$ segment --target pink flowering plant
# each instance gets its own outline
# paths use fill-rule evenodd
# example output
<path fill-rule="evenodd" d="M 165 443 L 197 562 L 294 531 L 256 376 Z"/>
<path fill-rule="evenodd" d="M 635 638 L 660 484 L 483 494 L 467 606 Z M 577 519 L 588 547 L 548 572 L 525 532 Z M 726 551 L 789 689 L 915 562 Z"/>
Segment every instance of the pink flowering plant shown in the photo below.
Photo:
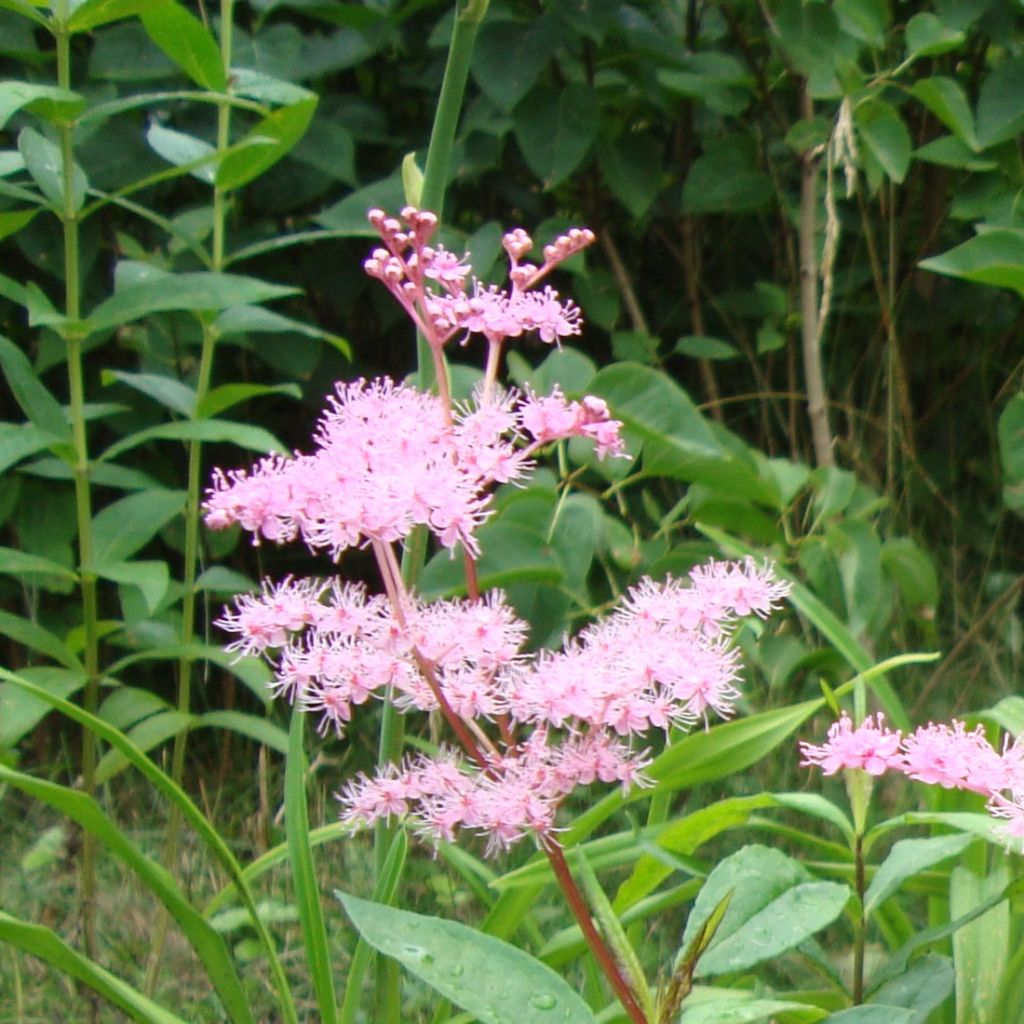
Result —
<path fill-rule="evenodd" d="M 530 628 L 501 589 L 480 586 L 484 527 L 500 516 L 496 489 L 524 486 L 548 448 L 576 437 L 591 442 L 598 459 L 629 459 L 618 422 L 600 397 L 506 390 L 498 380 L 507 344 L 529 333 L 552 345 L 580 333 L 580 310 L 546 282 L 551 272 L 595 240 L 584 228 L 563 233 L 532 263 L 533 240 L 520 228 L 504 235 L 510 282 L 504 289 L 475 280 L 468 260 L 436 242 L 437 219 L 410 206 L 397 217 L 370 211 L 381 241 L 364 266 L 402 305 L 427 347 L 437 392 L 383 378 L 339 384 L 315 430 L 312 452 L 266 458 L 251 469 L 215 473 L 204 507 L 209 528 L 243 527 L 256 543 L 298 541 L 338 565 L 351 547 L 370 550 L 381 582 L 377 589 L 333 575 L 265 581 L 261 593 L 241 595 L 219 620 L 234 655 L 264 658 L 272 670 L 271 692 L 294 705 L 289 771 L 302 762 L 302 713 L 310 713 L 323 740 L 343 739 L 360 707 L 379 701 L 384 722 L 378 770 L 343 781 L 338 792 L 341 834 L 375 827 L 379 879 L 373 902 L 338 893 L 361 937 L 338 1020 L 354 1021 L 369 947 L 393 958 L 486 1024 L 508 1020 L 501 1003 L 535 1000 L 525 1019 L 558 1007 L 568 1021 L 592 1022 L 594 1009 L 637 1024 L 713 1019 L 758 1020 L 786 1012 L 811 1021 L 857 1013 L 867 1001 L 901 1021 L 928 1002 L 905 1005 L 893 987 L 933 961 L 909 962 L 921 942 L 906 942 L 872 979 L 865 968 L 870 923 L 901 884 L 983 839 L 999 849 L 1024 837 L 1024 746 L 1009 742 L 997 753 L 979 727 L 930 725 L 914 732 L 890 728 L 882 714 L 866 715 L 867 680 L 914 656 L 897 659 L 842 685 L 836 696 L 853 691 L 857 723 L 828 696 L 839 716 L 822 745 L 801 742 L 802 764 L 846 777 L 852 816 L 821 795 L 788 792 L 732 798 L 670 821 L 665 800 L 671 792 L 749 765 L 827 703 L 822 699 L 741 719 L 739 626 L 748 620 L 756 631 L 794 588 L 752 557 L 698 564 L 685 578 L 641 578 L 561 645 L 528 651 Z M 759 809 L 803 814 L 840 830 L 847 851 L 833 869 L 813 874 L 781 848 L 781 835 L 820 838 L 770 823 L 776 844 L 745 846 L 706 871 L 674 960 L 659 967 L 657 987 L 624 923 L 650 901 L 667 870 L 629 833 L 587 841 L 589 833 L 621 806 L 641 799 L 650 802 L 646 842 L 665 856 L 687 853 L 724 830 L 753 824 Z M 483 933 L 392 906 L 406 852 L 406 830 L 436 853 L 467 841 L 495 861 L 522 843 L 536 850 L 532 859 L 491 883 L 501 891 Z M 755 998 L 734 1019 L 728 979 L 802 948 L 846 912 L 852 923 L 852 968 L 828 998 Z M 555 880 L 577 923 L 570 943 L 591 953 L 614 999 L 591 991 L 588 1003 L 539 961 L 504 942 L 546 880 Z M 989 815 L 963 813 L 915 819 L 954 828 L 948 834 L 898 841 L 880 864 L 870 862 L 874 845 L 913 817 L 870 822 L 873 785 L 892 774 L 985 796 Z M 463 567 L 462 595 L 423 597 L 416 587 L 427 536 L 447 562 Z M 469 401 L 452 399 L 448 353 L 476 336 L 485 341 L 485 369 Z M 606 856 L 611 843 L 632 873 L 611 902 L 589 861 Z M 432 740 L 403 750 L 396 716 L 430 715 Z M 999 901 L 989 895 L 940 931 L 948 935 Z M 579 791 L 603 785 L 606 795 L 580 815 Z M 948 992 L 944 973 L 929 991 L 941 1001 Z M 724 976 L 728 984 L 704 990 L 699 983 Z M 834 981 L 825 957 L 809 956 Z M 691 898 L 693 887 L 681 886 L 674 899 Z M 325 984 L 320 1006 L 334 998 Z"/>

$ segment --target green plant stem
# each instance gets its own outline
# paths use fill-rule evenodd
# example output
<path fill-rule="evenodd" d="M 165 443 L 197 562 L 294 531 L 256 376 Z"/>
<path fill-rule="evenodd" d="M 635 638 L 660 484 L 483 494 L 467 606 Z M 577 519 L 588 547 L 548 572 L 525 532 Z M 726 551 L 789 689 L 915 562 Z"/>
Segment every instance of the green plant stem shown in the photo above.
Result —
<path fill-rule="evenodd" d="M 611 951 L 596 929 L 583 896 L 573 878 L 561 848 L 556 842 L 545 846 L 545 851 L 560 888 L 593 954 L 633 1024 L 651 1024 L 647 1019 Z"/>
<path fill-rule="evenodd" d="M 88 443 L 84 411 L 84 384 L 81 335 L 73 325 L 81 318 L 81 294 L 79 240 L 79 215 L 74 198 L 74 142 L 72 124 L 62 124 L 59 130 L 62 164 L 63 209 L 60 213 L 63 231 L 66 316 L 71 325 L 65 332 L 70 414 L 74 453 L 73 473 L 78 540 L 84 643 L 83 659 L 86 673 L 83 705 L 90 714 L 96 714 L 99 698 L 99 648 L 97 582 L 93 562 L 92 508 Z M 97 946 L 95 916 L 96 882 L 95 868 L 96 840 L 87 831 L 83 837 L 80 879 L 82 902 L 83 947 L 87 957 L 94 960 Z M 68 3 L 64 0 L 58 7 L 55 27 L 58 85 L 66 90 L 71 88 L 70 34 L 67 30 Z M 98 754 L 95 736 L 85 729 L 82 739 L 82 787 L 89 796 L 94 796 L 96 788 L 95 775 Z"/>
<path fill-rule="evenodd" d="M 190 649 L 194 637 L 196 610 L 196 583 L 199 561 L 202 442 L 195 438 L 189 443 L 188 454 L 182 601 L 181 640 L 183 650 Z M 198 418 L 210 389 L 217 335 L 212 323 L 203 318 L 200 361 L 196 380 L 194 417 Z M 213 195 L 213 224 L 210 269 L 215 272 L 222 271 L 225 260 L 227 198 L 224 190 L 215 185 Z M 147 968 L 144 991 L 147 996 L 154 992 L 160 967 L 169 919 L 167 912 L 161 912 L 157 923 Z M 183 652 L 177 663 L 177 711 L 184 716 L 190 714 L 193 657 Z M 172 806 L 165 836 L 163 863 L 171 871 L 177 858 L 181 837 L 182 819 L 178 807 Z M 230 73 L 234 0 L 221 0 L 220 17 L 220 39 L 222 59 L 226 73 Z M 230 146 L 230 122 L 232 105 L 226 96 L 217 104 L 217 153 L 223 153 Z M 178 787 L 183 781 L 189 729 L 183 728 L 175 737 L 172 758 L 171 777 Z"/>
<path fill-rule="evenodd" d="M 854 850 L 855 864 L 855 886 L 858 898 L 858 905 L 854 937 L 853 960 L 852 999 L 855 1006 L 863 1004 L 866 927 L 866 919 L 864 910 L 865 878 L 865 867 L 862 835 L 858 833 L 855 840 Z"/>

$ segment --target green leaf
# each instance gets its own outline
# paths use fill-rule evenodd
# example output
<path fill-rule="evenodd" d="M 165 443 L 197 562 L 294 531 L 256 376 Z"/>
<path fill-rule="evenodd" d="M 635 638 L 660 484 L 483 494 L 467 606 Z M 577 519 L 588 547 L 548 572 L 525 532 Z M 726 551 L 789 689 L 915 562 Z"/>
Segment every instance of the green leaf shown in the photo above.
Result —
<path fill-rule="evenodd" d="M 976 135 L 974 120 L 966 95 L 957 81 L 944 76 L 931 76 L 917 81 L 909 91 L 921 102 L 966 145 L 976 152 L 981 148 Z"/>
<path fill-rule="evenodd" d="M 231 1021 L 235 1024 L 252 1024 L 253 1018 L 233 964 L 231 956 L 223 940 L 198 913 L 178 887 L 172 876 L 162 866 L 145 856 L 106 816 L 93 798 L 82 792 L 25 775 L 0 766 L 0 779 L 50 806 L 73 820 L 95 837 L 137 875 L 143 883 L 169 911 L 202 963 Z"/>
<path fill-rule="evenodd" d="M 117 583 L 138 587 L 142 593 L 147 610 L 151 614 L 155 612 L 165 597 L 170 583 L 169 569 L 166 562 L 155 560 L 137 561 L 105 562 L 93 567 L 96 575 Z"/>
<path fill-rule="evenodd" d="M 921 261 L 920 266 L 924 269 L 978 283 L 1013 289 L 1024 298 L 1024 232 L 996 228 L 984 231 L 960 245 L 937 256 Z"/>
<path fill-rule="evenodd" d="M 824 1019 L 823 1024 L 911 1024 L 916 1018 L 916 1013 L 912 1010 L 893 1006 L 873 1005 L 865 1005 L 847 1009 L 831 1015 Z"/>
<path fill-rule="evenodd" d="M 209 311 L 223 310 L 230 306 L 261 302 L 296 294 L 297 288 L 268 283 L 251 277 L 215 272 L 191 272 L 178 274 L 160 274 L 151 279 L 117 289 L 114 294 L 94 309 L 87 322 L 92 332 L 115 328 L 156 312 L 176 310 Z"/>
<path fill-rule="evenodd" d="M 4 128 L 12 115 L 24 107 L 31 113 L 55 124 L 68 124 L 84 110 L 86 101 L 81 95 L 64 88 L 20 81 L 0 81 L 0 129 Z"/>
<path fill-rule="evenodd" d="M 296 399 L 301 399 L 302 393 L 298 385 L 291 383 L 278 385 L 236 384 L 221 385 L 207 393 L 197 412 L 197 418 L 214 417 L 220 412 L 253 398 L 269 395 L 284 395 Z"/>
<path fill-rule="evenodd" d="M 73 33 L 87 31 L 109 22 L 126 18 L 148 11 L 169 3 L 169 0 L 87 0 L 77 6 L 68 21 L 68 28 Z"/>
<path fill-rule="evenodd" d="M 314 95 L 297 103 L 274 110 L 249 131 L 239 144 L 239 148 L 224 156 L 217 167 L 215 181 L 218 187 L 227 190 L 238 188 L 257 178 L 286 155 L 299 141 L 307 130 L 318 101 Z"/>
<path fill-rule="evenodd" d="M 328 342 L 347 358 L 351 359 L 351 347 L 345 339 L 314 325 L 285 316 L 261 306 L 235 305 L 229 307 L 219 314 L 214 325 L 220 337 L 253 333 L 296 333 L 311 338 Z"/>
<path fill-rule="evenodd" d="M 1000 60 L 991 70 L 982 77 L 977 109 L 977 129 L 980 147 L 988 148 L 1018 137 L 1024 129 L 1024 112 L 1021 108 L 1020 98 L 1024 91 L 1024 58 L 1019 56 Z"/>
<path fill-rule="evenodd" d="M 964 32 L 952 29 L 931 12 L 918 12 L 906 24 L 905 37 L 909 56 L 916 58 L 935 56 L 957 48 L 965 41 Z"/>
<path fill-rule="evenodd" d="M 667 92 L 699 100 L 717 113 L 734 116 L 742 113 L 749 104 L 753 93 L 753 80 L 741 61 L 733 55 L 721 52 L 704 51 L 697 53 L 682 53 L 672 67 L 659 68 L 656 73 L 658 82 Z"/>
<path fill-rule="evenodd" d="M 0 334 L 0 366 L 15 398 L 29 420 L 42 432 L 49 435 L 57 442 L 69 443 L 71 439 L 71 430 L 62 407 L 39 380 L 24 352 L 5 337 Z"/>
<path fill-rule="evenodd" d="M 179 515 L 184 507 L 187 496 L 185 491 L 158 489 L 131 494 L 105 507 L 93 519 L 94 571 L 100 571 L 129 559 L 172 519 Z"/>
<path fill-rule="evenodd" d="M 247 713 L 232 711 L 211 711 L 200 716 L 193 723 L 192 728 L 210 727 L 228 730 L 249 738 L 283 755 L 288 753 L 288 735 L 280 726 L 261 717 Z"/>
<path fill-rule="evenodd" d="M 597 154 L 602 175 L 609 189 L 628 211 L 633 218 L 639 220 L 645 216 L 664 185 L 663 162 L 663 147 L 652 135 L 639 133 L 599 143 Z"/>
<path fill-rule="evenodd" d="M 344 893 L 336 893 L 360 934 L 378 951 L 399 961 L 410 971 L 484 1024 L 505 1024 L 513 1019 L 519 1024 L 547 1024 L 557 1018 L 560 1024 L 595 1024 L 594 1014 L 571 986 L 548 967 L 520 949 L 461 924 L 365 901 Z"/>
<path fill-rule="evenodd" d="M 18 576 L 28 574 L 37 575 L 49 575 L 72 581 L 78 581 L 77 574 L 65 566 L 48 558 L 5 547 L 0 547 L 0 573 L 9 575 Z"/>
<path fill-rule="evenodd" d="M 54 967 L 57 971 L 86 985 L 110 1003 L 143 1024 L 188 1024 L 183 1019 L 162 1008 L 147 997 L 73 949 L 48 928 L 22 921 L 0 910 L 0 940 Z"/>
<path fill-rule="evenodd" d="M 961 853 L 974 839 L 972 835 L 954 834 L 930 838 L 901 840 L 896 843 L 876 872 L 865 894 L 865 914 L 869 915 L 898 890 L 902 883 L 921 871 Z"/>
<path fill-rule="evenodd" d="M 771 179 L 752 162 L 749 155 L 736 146 L 729 145 L 701 155 L 694 161 L 687 174 L 682 190 L 682 210 L 686 213 L 698 215 L 718 213 L 740 214 L 759 210 L 772 201 L 773 189 Z"/>
<path fill-rule="evenodd" d="M 975 171 L 986 171 L 993 170 L 999 165 L 995 160 L 979 156 L 962 141 L 954 135 L 940 137 L 914 150 L 914 158 L 942 166 Z"/>
<path fill-rule="evenodd" d="M 957 1021 L 995 1021 L 1001 982 L 1011 950 L 1011 918 L 1009 901 L 1002 901 L 981 916 L 953 934 L 953 956 L 955 972 L 956 1015 Z M 1003 891 L 1008 881 L 1007 861 L 1003 860 L 984 877 L 977 876 L 967 867 L 959 865 L 953 868 L 950 883 L 949 916 L 956 918 L 972 910 L 990 897 Z M 1019 947 L 1015 939 L 1012 952 Z"/>
<path fill-rule="evenodd" d="M 979 717 L 994 722 L 1000 726 L 1015 738 L 1024 735 L 1024 697 L 1012 695 L 1000 699 L 991 709 L 977 713 Z"/>
<path fill-rule="evenodd" d="M 884 541 L 881 551 L 882 566 L 899 587 L 906 606 L 913 612 L 923 617 L 928 617 L 933 614 L 939 598 L 939 587 L 936 568 L 932 559 L 909 537 L 895 537 Z"/>
<path fill-rule="evenodd" d="M 813 1024 L 824 1019 L 826 1012 L 814 1006 L 781 999 L 760 998 L 750 991 L 695 988 L 694 992 L 686 999 L 678 1024 L 756 1024 L 763 1021 L 787 1020 L 799 1024 Z"/>
<path fill-rule="evenodd" d="M 224 92 L 228 86 L 220 49 L 217 42 L 200 20 L 176 3 L 172 4 L 163 3 L 152 7 L 147 7 L 140 12 L 142 22 L 150 38 L 191 79 L 200 86 L 216 92 Z"/>
<path fill-rule="evenodd" d="M 1003 477 L 1003 500 L 1007 508 L 1018 513 L 1024 512 L 1024 394 L 1018 393 L 1012 397 L 1000 415 L 998 423 L 998 444 Z"/>
<path fill-rule="evenodd" d="M 31 423 L 0 423 L 0 473 L 27 457 L 48 448 L 53 442 L 52 436 L 43 433 Z"/>
<path fill-rule="evenodd" d="M 701 336 L 684 336 L 677 341 L 674 351 L 678 354 L 700 359 L 727 360 L 738 358 L 739 353 L 735 346 L 730 343 L 718 338 Z"/>
<path fill-rule="evenodd" d="M 954 988 L 954 968 L 948 956 L 931 953 L 918 958 L 904 974 L 885 983 L 870 994 L 869 1002 L 898 1007 L 903 1007 L 914 1011 L 916 1016 L 910 1019 L 916 1024 L 926 1019 L 929 1012 L 942 1004 Z"/>
<path fill-rule="evenodd" d="M 851 890 L 843 884 L 815 881 L 800 864 L 776 850 L 752 844 L 720 862 L 708 877 L 689 916 L 683 938 L 683 947 L 688 945 L 726 895 L 732 891 L 732 899 L 713 939 L 696 966 L 695 978 L 741 970 L 775 957 L 799 944 L 838 918 L 851 895 Z"/>
<path fill-rule="evenodd" d="M 903 182 L 910 165 L 912 146 L 910 135 L 900 115 L 893 106 L 880 99 L 872 99 L 857 105 L 854 111 L 854 122 L 865 145 L 881 166 L 889 178 L 898 183 Z"/>
<path fill-rule="evenodd" d="M 480 29 L 472 53 L 472 72 L 474 78 L 486 96 L 502 111 L 509 113 L 537 83 L 545 67 L 561 43 L 561 37 L 556 23 L 550 14 L 541 14 L 523 22 L 487 19 Z"/>
<path fill-rule="evenodd" d="M 323 917 L 322 904 L 310 845 L 306 790 L 307 763 L 303 743 L 304 712 L 293 707 L 289 733 L 287 759 L 285 769 L 285 820 L 292 882 L 298 906 L 308 969 L 316 996 L 319 1020 L 327 1024 L 336 1024 L 338 1018 L 337 1005 L 333 988 L 332 961 Z"/>
<path fill-rule="evenodd" d="M 176 378 L 152 373 L 137 373 L 115 370 L 103 370 L 101 377 L 103 384 L 107 385 L 116 381 L 124 384 L 148 396 L 167 408 L 184 416 L 191 417 L 195 409 L 196 394 L 194 389 Z"/>
<path fill-rule="evenodd" d="M 0 686 L 0 749 L 12 747 L 31 731 L 51 709 L 50 705 L 4 681 Z M 48 666 L 38 666 L 22 669 L 22 675 L 49 691 L 61 697 L 69 697 L 80 690 L 86 683 L 87 677 L 84 671 Z"/>
<path fill-rule="evenodd" d="M 47 200 L 63 214 L 65 207 L 63 170 L 63 154 L 58 146 L 31 128 L 25 127 L 18 136 L 18 147 L 24 159 L 27 170 Z M 84 172 L 76 162 L 72 167 L 71 183 L 72 187 L 71 208 L 77 212 L 84 204 L 88 183 Z"/>
<path fill-rule="evenodd" d="M 176 167 L 195 164 L 200 161 L 206 161 L 196 166 L 192 166 L 188 173 L 206 184 L 213 185 L 215 176 L 218 157 L 216 148 L 203 140 L 187 134 L 165 127 L 156 121 L 152 121 L 146 132 L 146 140 L 149 145 L 159 156 Z"/>
<path fill-rule="evenodd" d="M 26 618 L 0 610 L 0 634 L 8 637 L 22 645 L 47 656 L 67 668 L 77 671 L 82 669 L 82 665 L 66 644 L 50 631 Z"/>
<path fill-rule="evenodd" d="M 0 7 L 14 12 L 31 20 L 51 32 L 51 27 L 50 23 L 43 13 L 35 9 L 35 6 L 28 0 L 0 0 Z"/>
<path fill-rule="evenodd" d="M 589 390 L 607 399 L 616 417 L 643 442 L 643 470 L 650 475 L 703 483 L 732 497 L 750 499 L 775 507 L 779 499 L 777 485 L 770 475 L 761 473 L 749 449 L 727 432 L 713 429 L 680 386 L 660 371 L 634 363 L 618 363 L 602 369 L 589 384 Z"/>
<path fill-rule="evenodd" d="M 517 106 L 514 117 L 515 135 L 527 164 L 540 179 L 544 188 L 549 189 L 564 181 L 580 165 L 596 138 L 599 123 L 597 99 L 592 89 L 579 83 L 571 83 L 559 89 L 539 85 Z"/>
<path fill-rule="evenodd" d="M 136 724 L 127 731 L 127 736 L 139 751 L 146 753 L 190 728 L 194 717 L 171 709 L 153 715 Z M 96 782 L 103 785 L 129 766 L 131 762 L 118 750 L 107 750 L 96 766 Z"/>
<path fill-rule="evenodd" d="M 247 909 L 268 963 L 279 1007 L 284 1024 L 298 1024 L 298 1017 L 291 991 L 274 943 L 259 916 L 254 896 L 243 870 L 232 852 L 218 832 L 207 820 L 182 788 L 131 743 L 122 733 L 88 712 L 0 667 L 0 676 L 19 689 L 43 701 L 69 718 L 92 730 L 97 736 L 126 757 L 158 791 L 180 810 L 183 818 L 196 832 L 203 843 L 225 870 Z"/>
<path fill-rule="evenodd" d="M 0 239 L 16 234 L 34 219 L 38 213 L 40 209 L 32 209 L 28 210 L 17 210 L 0 213 Z"/>
<path fill-rule="evenodd" d="M 162 424 L 136 432 L 114 444 L 102 454 L 101 459 L 108 462 L 127 451 L 153 440 L 172 440 L 232 443 L 244 449 L 264 453 L 275 451 L 284 454 L 289 454 L 281 442 L 263 428 L 243 423 L 217 419 L 192 420 Z"/>

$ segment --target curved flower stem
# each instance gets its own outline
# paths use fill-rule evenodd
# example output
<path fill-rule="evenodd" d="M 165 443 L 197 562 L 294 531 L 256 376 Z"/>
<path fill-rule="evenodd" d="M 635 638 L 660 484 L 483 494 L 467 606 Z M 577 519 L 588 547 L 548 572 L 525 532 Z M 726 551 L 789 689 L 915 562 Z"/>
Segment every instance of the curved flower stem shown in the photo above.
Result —
<path fill-rule="evenodd" d="M 585 900 L 572 876 L 561 847 L 554 840 L 542 844 L 559 885 L 573 913 L 594 956 L 633 1024 L 649 1024 L 629 984 L 623 975 L 612 952 L 595 927 Z"/>

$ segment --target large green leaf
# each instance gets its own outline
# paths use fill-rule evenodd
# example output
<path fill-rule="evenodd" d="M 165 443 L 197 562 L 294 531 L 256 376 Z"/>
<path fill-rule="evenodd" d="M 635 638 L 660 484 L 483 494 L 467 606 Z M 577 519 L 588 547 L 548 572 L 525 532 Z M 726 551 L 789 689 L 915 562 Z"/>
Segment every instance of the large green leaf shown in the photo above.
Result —
<path fill-rule="evenodd" d="M 158 489 L 131 494 L 107 506 L 93 518 L 94 564 L 97 568 L 123 562 L 133 555 L 183 509 L 187 495 L 185 491 Z"/>
<path fill-rule="evenodd" d="M 286 155 L 299 142 L 309 125 L 317 104 L 317 97 L 311 96 L 300 102 L 274 110 L 253 127 L 240 142 L 239 148 L 224 156 L 217 167 L 215 182 L 220 188 L 228 190 L 238 188 L 257 178 Z"/>
<path fill-rule="evenodd" d="M 596 138 L 598 127 L 598 106 L 596 96 L 590 88 L 577 82 L 558 88 L 538 85 L 517 107 L 514 116 L 515 134 L 526 163 L 540 179 L 545 188 L 551 188 L 563 181 L 580 165 Z"/>
<path fill-rule="evenodd" d="M 813 1024 L 824 1019 L 827 1012 L 816 1007 L 788 1000 L 759 997 L 752 991 L 711 988 L 702 989 L 695 987 L 693 994 L 685 1000 L 678 1024 L 757 1024 L 779 1020 L 785 1020 L 794 1024 Z"/>
<path fill-rule="evenodd" d="M 164 274 L 117 289 L 112 296 L 98 305 L 89 317 L 88 324 L 93 331 L 115 328 L 155 312 L 176 310 L 217 311 L 231 306 L 262 302 L 295 294 L 296 288 L 273 284 L 249 277 L 215 272 L 191 272 L 173 275 Z"/>
<path fill-rule="evenodd" d="M 916 81 L 910 91 L 919 100 L 964 143 L 972 150 L 977 151 L 981 148 L 977 138 L 974 120 L 966 95 L 958 82 L 945 76 L 934 76 Z"/>
<path fill-rule="evenodd" d="M 882 100 L 875 98 L 857 106 L 855 110 L 855 124 L 864 143 L 890 179 L 898 183 L 903 181 L 909 168 L 912 148 L 911 137 L 900 115 L 892 105 Z"/>
<path fill-rule="evenodd" d="M 953 249 L 934 257 L 921 261 L 920 266 L 924 269 L 978 283 L 1013 289 L 1024 298 L 1024 232 L 1010 229 L 997 229 L 984 231 Z"/>
<path fill-rule="evenodd" d="M 1010 902 L 1006 899 L 990 909 L 982 916 L 956 931 L 953 936 L 953 956 L 955 972 L 956 1020 L 960 1024 L 977 1021 L 995 1021 L 1002 979 L 1010 953 L 1019 948 L 1015 940 L 1011 946 L 1011 917 Z M 993 895 L 1003 891 L 1008 881 L 1008 871 L 1005 859 L 982 878 L 963 865 L 954 866 L 950 880 L 949 915 L 955 918 L 972 910 Z"/>
<path fill-rule="evenodd" d="M 71 431 L 62 407 L 38 378 L 24 352 L 5 337 L 0 334 L 0 366 L 15 398 L 29 420 L 42 432 L 51 436 L 57 442 L 71 442 Z"/>
<path fill-rule="evenodd" d="M 223 310 L 216 319 L 214 326 L 220 337 L 256 333 L 295 333 L 319 340 L 327 341 L 347 358 L 351 358 L 351 347 L 345 339 L 318 326 L 291 318 L 260 306 L 236 305 Z"/>
<path fill-rule="evenodd" d="M 899 840 L 893 847 L 883 862 L 878 868 L 864 896 L 864 914 L 869 915 L 898 890 L 902 883 L 925 869 L 959 854 L 973 841 L 974 837 L 968 834 L 953 834 L 928 838 Z"/>
<path fill-rule="evenodd" d="M 643 440 L 643 469 L 651 475 L 705 483 L 708 487 L 737 498 L 750 499 L 776 507 L 779 502 L 778 486 L 770 474 L 762 473 L 754 457 L 739 440 L 723 430 L 716 430 L 700 413 L 685 391 L 661 371 L 635 363 L 617 363 L 601 370 L 590 383 L 589 389 L 608 400 L 616 417 Z"/>
<path fill-rule="evenodd" d="M 505 20 L 488 20 L 481 26 L 473 52 L 472 67 L 473 76 L 481 89 L 493 103 L 506 112 L 510 112 L 536 84 L 543 70 L 561 42 L 556 21 L 550 13 L 543 13 L 524 22 Z"/>
<path fill-rule="evenodd" d="M 224 91 L 228 85 L 220 49 L 215 39 L 201 21 L 178 4 L 161 3 L 145 7 L 141 12 L 142 23 L 153 42 L 171 58 L 185 74 L 201 87 L 216 91 Z"/>
<path fill-rule="evenodd" d="M 63 173 L 64 161 L 62 151 L 56 144 L 33 129 L 26 127 L 18 135 L 18 147 L 24 159 L 27 170 L 42 193 L 56 209 L 63 213 L 65 209 L 65 183 Z M 88 183 L 85 173 L 77 163 L 73 163 L 70 179 L 71 189 L 70 206 L 75 211 L 79 211 L 84 204 Z"/>
<path fill-rule="evenodd" d="M 153 440 L 170 440 L 232 443 L 244 449 L 264 453 L 275 451 L 283 454 L 287 451 L 280 441 L 263 428 L 245 423 L 216 419 L 202 419 L 191 421 L 179 421 L 162 424 L 135 432 L 112 445 L 101 454 L 102 461 L 112 460 L 127 451 Z"/>
<path fill-rule="evenodd" d="M 78 659 L 64 642 L 51 631 L 24 617 L 0 610 L 0 635 L 6 636 L 25 647 L 43 654 L 67 668 L 74 670 L 81 670 L 82 666 Z"/>
<path fill-rule="evenodd" d="M 151 12 L 161 6 L 169 5 L 172 0 L 87 0 L 76 6 L 68 21 L 68 28 L 74 33 L 87 31 L 109 22 L 126 18 L 145 12 Z"/>
<path fill-rule="evenodd" d="M 189 174 L 206 184 L 213 185 L 216 170 L 217 150 L 210 143 L 189 134 L 165 127 L 156 121 L 152 121 L 146 132 L 146 140 L 152 149 L 165 160 L 176 167 L 190 166 Z"/>
<path fill-rule="evenodd" d="M 982 79 L 977 108 L 977 130 L 980 146 L 987 148 L 1017 138 L 1024 129 L 1024 112 L 1021 108 L 1020 100 L 1024 90 L 1024 58 L 1018 56 L 1003 59 L 995 64 Z"/>
<path fill-rule="evenodd" d="M 707 949 L 698 961 L 695 976 L 700 977 L 742 970 L 774 958 L 799 944 L 840 916 L 851 895 L 850 887 L 837 883 L 815 881 L 802 865 L 777 850 L 752 844 L 720 862 L 708 877 L 687 920 L 681 946 L 687 948 L 715 909 L 728 894 L 732 894 L 727 910 Z"/>
<path fill-rule="evenodd" d="M 50 705 L 6 682 L 0 682 L 0 748 L 13 746 L 29 733 L 50 710 Z M 50 692 L 63 697 L 69 697 L 84 687 L 87 677 L 84 670 L 73 670 L 51 666 L 38 666 L 22 669 L 22 675 Z"/>
<path fill-rule="evenodd" d="M 408 912 L 338 892 L 337 894 L 361 936 L 378 951 L 401 962 L 410 971 L 484 1024 L 546 1024 L 557 1019 L 562 1024 L 594 1024 L 594 1014 L 571 986 L 547 966 L 516 947 L 458 923 Z"/>
<path fill-rule="evenodd" d="M 74 119 L 85 107 L 85 99 L 77 93 L 59 87 L 20 81 L 0 81 L 0 129 L 4 128 L 12 115 L 23 108 L 36 115 L 54 123 L 67 123 Z"/>

